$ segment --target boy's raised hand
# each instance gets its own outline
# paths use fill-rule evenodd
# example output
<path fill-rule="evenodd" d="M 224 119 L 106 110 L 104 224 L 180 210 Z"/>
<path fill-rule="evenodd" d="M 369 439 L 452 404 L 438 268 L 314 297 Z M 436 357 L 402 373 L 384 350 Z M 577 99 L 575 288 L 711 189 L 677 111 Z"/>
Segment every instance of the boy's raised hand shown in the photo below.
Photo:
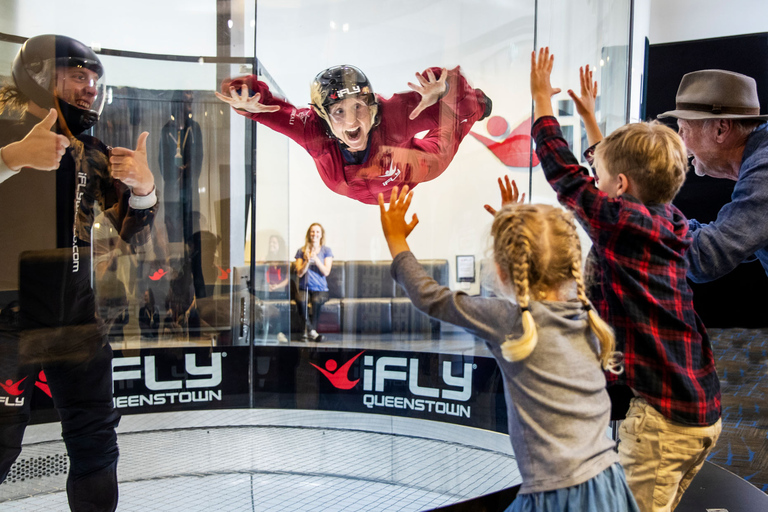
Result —
<path fill-rule="evenodd" d="M 419 222 L 417 214 L 413 214 L 412 218 L 410 222 L 406 222 L 405 216 L 412 200 L 413 192 L 410 193 L 407 185 L 403 187 L 402 192 L 398 195 L 398 186 L 392 189 L 388 211 L 385 205 L 384 200 L 383 193 L 379 193 L 378 200 L 380 208 L 382 228 L 393 258 L 401 252 L 410 250 L 406 240 L 407 237 Z"/>
<path fill-rule="evenodd" d="M 589 65 L 579 68 L 580 80 L 580 95 L 577 95 L 571 88 L 567 92 L 574 102 L 577 112 L 582 117 L 595 116 L 595 105 L 598 88 L 597 82 L 593 80 L 593 70 L 591 70 Z"/>
<path fill-rule="evenodd" d="M 509 176 L 505 176 L 503 182 L 501 178 L 498 178 L 498 183 L 501 195 L 501 207 L 502 207 L 510 203 L 523 203 L 525 199 L 525 193 L 520 195 L 516 184 L 514 180 L 510 180 Z M 488 204 L 484 205 L 484 207 L 490 214 L 495 216 L 497 212 L 495 209 Z"/>
<path fill-rule="evenodd" d="M 550 80 L 554 60 L 554 56 L 550 55 L 548 46 L 539 50 L 538 59 L 535 50 L 531 55 L 531 67 L 530 84 L 531 92 L 534 102 L 534 118 L 537 119 L 544 116 L 549 116 L 553 115 L 553 110 L 551 104 L 551 97 L 561 92 L 561 89 L 552 87 Z"/>
<path fill-rule="evenodd" d="M 593 72 L 588 65 L 584 67 L 580 67 L 580 95 L 577 96 L 573 90 L 568 90 L 567 92 L 574 102 L 577 112 L 583 119 L 589 145 L 591 146 L 602 140 L 603 136 L 598 125 L 595 112 L 597 92 L 598 91 L 597 82 L 593 80 Z"/>

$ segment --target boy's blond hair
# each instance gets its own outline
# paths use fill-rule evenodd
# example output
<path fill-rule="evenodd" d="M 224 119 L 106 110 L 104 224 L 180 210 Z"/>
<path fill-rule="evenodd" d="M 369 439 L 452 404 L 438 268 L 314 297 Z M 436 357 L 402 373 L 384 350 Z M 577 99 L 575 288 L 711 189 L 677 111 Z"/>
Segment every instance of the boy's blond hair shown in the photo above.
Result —
<path fill-rule="evenodd" d="M 628 124 L 617 129 L 602 141 L 595 150 L 595 164 L 602 168 L 612 176 L 623 174 L 633 182 L 638 198 L 644 203 L 670 203 L 683 184 L 688 167 L 687 151 L 682 140 L 675 131 L 657 122 Z"/>
<path fill-rule="evenodd" d="M 528 308 L 531 300 L 542 300 L 548 292 L 558 290 L 565 284 L 575 282 L 577 291 L 577 296 L 587 310 L 589 326 L 600 342 L 600 360 L 605 368 L 611 363 L 615 342 L 613 331 L 595 312 L 587 298 L 581 267 L 581 248 L 572 215 L 563 209 L 541 204 L 521 204 L 509 203 L 496 213 L 491 229 L 494 260 L 500 271 L 514 287 L 518 302 L 522 310 L 523 335 L 516 339 L 509 336 L 502 346 L 503 356 L 510 361 L 518 361 L 526 358 L 534 349 L 538 341 L 537 330 L 532 314 Z"/>

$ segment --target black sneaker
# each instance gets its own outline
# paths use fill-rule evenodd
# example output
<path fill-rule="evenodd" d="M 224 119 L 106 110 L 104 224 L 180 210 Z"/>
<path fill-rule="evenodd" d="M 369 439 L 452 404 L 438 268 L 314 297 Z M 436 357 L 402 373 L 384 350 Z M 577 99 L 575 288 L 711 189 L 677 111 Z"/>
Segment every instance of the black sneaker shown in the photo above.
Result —
<path fill-rule="evenodd" d="M 320 343 L 319 342 L 323 341 L 323 335 L 321 334 L 316 334 L 314 335 L 310 335 L 310 341 L 316 342 Z"/>

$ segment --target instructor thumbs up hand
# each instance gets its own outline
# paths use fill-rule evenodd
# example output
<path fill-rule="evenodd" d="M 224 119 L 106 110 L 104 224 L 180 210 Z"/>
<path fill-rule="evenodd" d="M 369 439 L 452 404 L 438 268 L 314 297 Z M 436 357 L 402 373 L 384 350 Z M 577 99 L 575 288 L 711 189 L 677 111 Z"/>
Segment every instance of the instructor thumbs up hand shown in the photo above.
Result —
<path fill-rule="evenodd" d="M 146 143 L 149 133 L 144 131 L 138 138 L 135 150 L 119 147 L 113 148 L 110 154 L 111 173 L 112 177 L 119 180 L 131 188 L 134 195 L 143 196 L 150 194 L 154 187 L 154 178 L 148 165 Z"/>
<path fill-rule="evenodd" d="M 51 131 L 57 120 L 57 113 L 55 109 L 50 109 L 48 115 L 31 129 L 29 133 L 20 141 L 8 145 L 2 148 L 0 155 L 8 168 L 15 171 L 25 167 L 29 167 L 40 170 L 48 171 L 58 169 L 61 159 L 70 143 L 67 137 Z"/>

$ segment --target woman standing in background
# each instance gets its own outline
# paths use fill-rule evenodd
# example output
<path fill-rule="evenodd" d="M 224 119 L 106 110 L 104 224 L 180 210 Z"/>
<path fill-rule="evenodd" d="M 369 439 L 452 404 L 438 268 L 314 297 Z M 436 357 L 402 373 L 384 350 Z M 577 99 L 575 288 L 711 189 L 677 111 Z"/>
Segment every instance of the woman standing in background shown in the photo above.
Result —
<path fill-rule="evenodd" d="M 319 223 L 312 223 L 305 236 L 305 245 L 297 251 L 295 264 L 298 277 L 300 278 L 296 301 L 298 307 L 300 331 L 308 334 L 307 339 L 318 342 L 322 340 L 322 335 L 318 334 L 316 329 L 322 305 L 329 300 L 329 291 L 327 277 L 331 271 L 333 260 L 333 254 L 331 249 L 325 245 L 325 230 Z M 307 301 L 312 304 L 311 318 L 307 309 Z"/>

